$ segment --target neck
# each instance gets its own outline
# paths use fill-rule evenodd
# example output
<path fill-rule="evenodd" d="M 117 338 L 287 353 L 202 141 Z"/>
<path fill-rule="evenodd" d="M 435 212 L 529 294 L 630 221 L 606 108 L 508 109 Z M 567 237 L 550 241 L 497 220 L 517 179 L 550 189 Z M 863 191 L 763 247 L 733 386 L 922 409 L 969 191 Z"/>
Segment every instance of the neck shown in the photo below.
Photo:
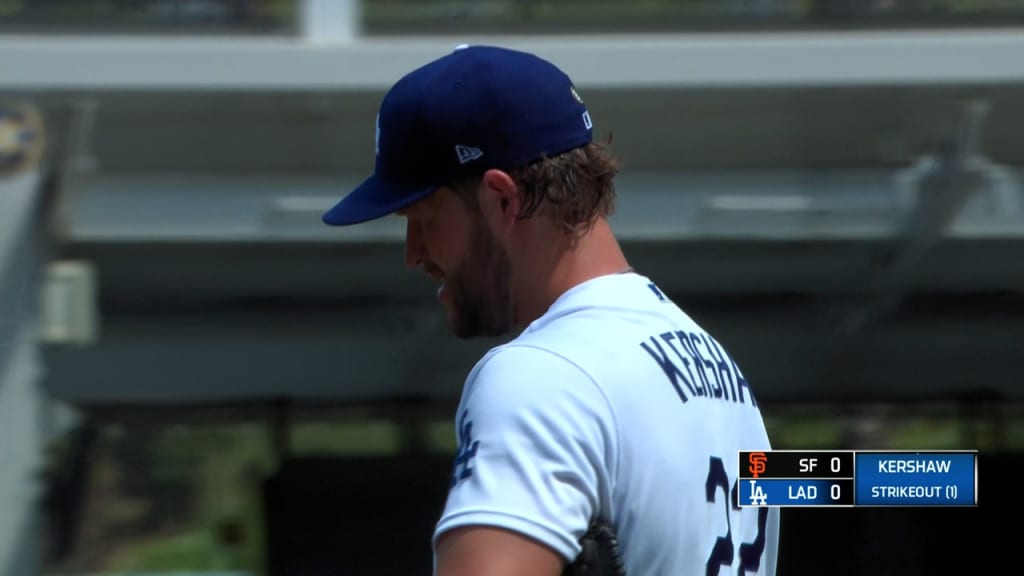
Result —
<path fill-rule="evenodd" d="M 575 286 L 597 277 L 632 271 L 606 219 L 599 219 L 585 234 L 574 239 L 552 228 L 543 233 L 527 235 L 537 240 L 530 246 L 525 246 L 521 257 L 513 265 L 513 284 L 517 326 L 525 326 L 542 316 L 561 295 Z"/>

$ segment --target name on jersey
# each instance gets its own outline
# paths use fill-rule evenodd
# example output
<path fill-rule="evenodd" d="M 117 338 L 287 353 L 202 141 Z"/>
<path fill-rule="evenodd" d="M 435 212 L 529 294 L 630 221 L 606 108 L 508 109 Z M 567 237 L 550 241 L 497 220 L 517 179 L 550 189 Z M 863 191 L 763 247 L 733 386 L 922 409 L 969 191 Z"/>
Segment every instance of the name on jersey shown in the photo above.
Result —
<path fill-rule="evenodd" d="M 680 398 L 684 403 L 695 397 L 710 398 L 758 406 L 747 382 L 735 362 L 719 343 L 706 333 L 678 331 L 671 331 L 652 336 L 639 344 L 660 367 Z"/>

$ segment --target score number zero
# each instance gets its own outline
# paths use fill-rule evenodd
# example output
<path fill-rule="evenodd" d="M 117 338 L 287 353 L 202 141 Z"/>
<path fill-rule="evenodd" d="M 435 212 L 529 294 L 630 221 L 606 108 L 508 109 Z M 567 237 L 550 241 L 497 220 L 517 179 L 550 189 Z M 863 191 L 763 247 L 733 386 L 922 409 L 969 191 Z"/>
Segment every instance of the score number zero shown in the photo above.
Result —
<path fill-rule="evenodd" d="M 818 463 L 818 458 L 801 458 L 799 461 L 799 468 L 800 472 L 805 472 L 809 473 L 814 471 Z M 832 473 L 840 473 L 842 463 L 840 457 L 833 456 L 830 460 L 830 469 Z M 833 486 L 833 488 L 837 488 L 839 486 Z"/>
<path fill-rule="evenodd" d="M 819 458 L 800 458 L 798 461 L 799 471 L 803 473 L 813 473 L 818 464 Z M 792 487 L 790 487 L 789 498 L 808 498 L 813 499 L 817 496 L 812 491 L 816 491 L 816 487 L 810 486 L 806 489 L 811 493 L 802 493 L 804 488 L 798 488 L 795 494 L 792 491 Z M 831 483 L 829 491 L 829 495 L 832 500 L 837 500 L 841 499 L 841 485 L 837 483 Z M 829 469 L 833 473 L 840 473 L 842 462 L 839 457 L 833 455 L 830 459 Z"/>

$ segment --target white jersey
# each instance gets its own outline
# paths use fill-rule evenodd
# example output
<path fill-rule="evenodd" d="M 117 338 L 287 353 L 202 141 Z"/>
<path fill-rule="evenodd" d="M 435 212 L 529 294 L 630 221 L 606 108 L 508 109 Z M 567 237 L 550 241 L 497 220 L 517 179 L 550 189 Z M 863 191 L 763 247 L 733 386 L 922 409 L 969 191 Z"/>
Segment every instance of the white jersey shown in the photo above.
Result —
<path fill-rule="evenodd" d="M 581 550 L 578 542 L 593 517 L 609 520 L 616 528 L 628 576 L 703 574 L 774 575 L 778 542 L 779 509 L 738 507 L 738 451 L 771 449 L 763 421 L 750 386 L 727 351 L 641 274 L 601 276 L 570 289 L 513 341 L 490 350 L 469 373 L 456 417 L 458 445 L 448 498 L 433 538 L 460 525 L 486 525 L 515 530 L 547 545 L 571 562 Z"/>

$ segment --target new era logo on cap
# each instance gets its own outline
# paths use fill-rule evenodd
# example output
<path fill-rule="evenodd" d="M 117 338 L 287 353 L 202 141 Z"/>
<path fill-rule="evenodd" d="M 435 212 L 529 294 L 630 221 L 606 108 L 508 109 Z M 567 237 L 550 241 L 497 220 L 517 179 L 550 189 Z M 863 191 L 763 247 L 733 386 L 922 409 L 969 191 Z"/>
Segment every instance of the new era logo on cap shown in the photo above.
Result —
<path fill-rule="evenodd" d="M 460 164 L 465 164 L 471 161 L 482 157 L 483 153 L 479 148 L 460 145 L 456 145 L 455 148 L 456 154 Z"/>

